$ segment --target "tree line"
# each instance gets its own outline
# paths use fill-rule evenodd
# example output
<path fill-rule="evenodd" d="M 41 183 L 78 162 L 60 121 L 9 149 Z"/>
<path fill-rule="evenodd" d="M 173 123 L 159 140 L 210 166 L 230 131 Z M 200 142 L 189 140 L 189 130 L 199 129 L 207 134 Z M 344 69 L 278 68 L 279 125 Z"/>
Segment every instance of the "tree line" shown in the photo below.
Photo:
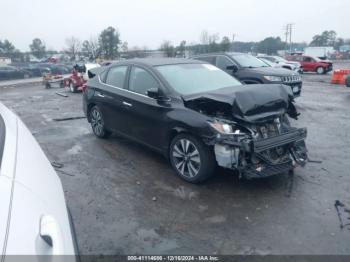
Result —
<path fill-rule="evenodd" d="M 278 50 L 288 50 L 290 46 L 279 37 L 268 37 L 258 42 L 249 42 L 235 41 L 227 36 L 220 38 L 218 34 L 209 34 L 206 30 L 200 34 L 198 43 L 188 43 L 184 40 L 177 45 L 168 40 L 163 41 L 158 50 L 162 51 L 167 57 L 185 57 L 186 51 L 192 54 L 233 51 L 236 52 L 250 52 L 257 53 L 276 54 Z M 142 51 L 149 49 L 145 46 L 141 48 L 136 46 L 129 48 L 126 41 L 121 41 L 120 34 L 117 28 L 110 26 L 100 32 L 99 36 L 82 41 L 76 37 L 72 36 L 65 40 L 66 47 L 63 51 L 69 56 L 71 61 L 79 60 L 81 56 L 92 61 L 98 58 L 112 60 L 120 57 L 121 54 L 127 54 L 127 57 L 139 57 Z M 341 45 L 350 44 L 350 40 L 339 37 L 337 37 L 337 33 L 333 30 L 325 31 L 314 36 L 309 44 L 305 42 L 299 43 L 293 43 L 293 48 L 303 48 L 307 46 L 333 46 L 337 51 Z M 29 46 L 30 53 L 39 59 L 58 53 L 57 51 L 47 49 L 44 41 L 38 38 L 34 38 Z M 19 60 L 25 60 L 25 54 L 16 48 L 10 41 L 6 39 L 2 41 L 0 40 L 0 56 L 5 56 Z"/>

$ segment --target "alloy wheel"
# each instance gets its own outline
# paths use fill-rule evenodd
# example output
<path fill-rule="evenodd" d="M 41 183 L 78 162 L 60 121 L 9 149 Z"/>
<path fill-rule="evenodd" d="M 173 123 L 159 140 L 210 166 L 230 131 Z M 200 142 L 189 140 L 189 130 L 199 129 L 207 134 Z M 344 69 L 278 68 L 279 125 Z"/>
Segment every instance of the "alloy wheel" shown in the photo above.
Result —
<path fill-rule="evenodd" d="M 91 125 L 94 132 L 97 136 L 103 136 L 104 128 L 104 124 L 101 113 L 96 109 L 94 108 L 91 112 Z"/>
<path fill-rule="evenodd" d="M 324 68 L 323 67 L 319 67 L 318 69 L 317 67 L 317 73 L 319 74 L 323 74 L 324 72 Z"/>
<path fill-rule="evenodd" d="M 186 177 L 193 178 L 199 173 L 201 165 L 201 161 L 199 152 L 196 146 L 188 139 L 182 138 L 176 142 L 172 149 L 171 157 L 173 158 L 173 161 L 176 168 L 181 175 Z"/>

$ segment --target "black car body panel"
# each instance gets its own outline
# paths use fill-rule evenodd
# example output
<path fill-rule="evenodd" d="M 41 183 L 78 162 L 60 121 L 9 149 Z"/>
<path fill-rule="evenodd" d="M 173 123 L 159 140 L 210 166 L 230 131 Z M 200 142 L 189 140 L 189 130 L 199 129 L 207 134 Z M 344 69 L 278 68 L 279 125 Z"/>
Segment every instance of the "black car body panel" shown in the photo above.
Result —
<path fill-rule="evenodd" d="M 193 56 L 192 58 L 208 62 L 219 67 L 221 69 L 225 71 L 238 79 L 242 82 L 248 84 L 284 84 L 289 86 L 293 93 L 295 98 L 296 97 L 300 96 L 302 87 L 302 82 L 301 78 L 299 74 L 290 70 L 282 68 L 275 68 L 267 66 L 265 67 L 244 67 L 240 65 L 238 61 L 235 60 L 235 55 L 244 55 L 240 53 L 214 53 L 212 54 L 206 54 Z M 238 68 L 236 71 L 222 67 L 217 61 L 218 57 L 227 59 L 228 64 L 230 63 Z M 272 82 L 265 78 L 265 76 L 273 76 L 280 77 L 282 81 L 276 82 Z"/>
<path fill-rule="evenodd" d="M 83 93 L 83 108 L 89 122 L 91 121 L 90 111 L 94 106 L 98 106 L 102 113 L 106 128 L 158 151 L 169 157 L 169 147 L 173 137 L 181 133 L 186 133 L 195 136 L 204 142 L 215 154 L 218 165 L 227 168 L 238 170 L 246 178 L 261 177 L 283 172 L 293 168 L 295 162 L 303 163 L 307 157 L 304 142 L 306 131 L 290 127 L 286 114 L 296 119 L 298 114 L 293 104 L 293 95 L 289 87 L 280 84 L 258 85 L 246 85 L 226 87 L 207 92 L 198 93 L 190 95 L 181 95 L 174 90 L 157 69 L 158 65 L 195 64 L 207 64 L 200 61 L 185 59 L 138 59 L 124 61 L 107 66 L 91 70 L 87 84 L 87 88 Z M 130 90 L 131 72 L 134 68 L 140 68 L 146 70 L 157 82 L 157 87 L 163 95 L 157 99 Z M 112 69 L 125 67 L 125 80 L 121 86 L 114 86 L 106 83 L 106 77 Z M 227 134 L 218 133 L 210 124 L 217 121 L 230 125 L 236 132 Z"/>

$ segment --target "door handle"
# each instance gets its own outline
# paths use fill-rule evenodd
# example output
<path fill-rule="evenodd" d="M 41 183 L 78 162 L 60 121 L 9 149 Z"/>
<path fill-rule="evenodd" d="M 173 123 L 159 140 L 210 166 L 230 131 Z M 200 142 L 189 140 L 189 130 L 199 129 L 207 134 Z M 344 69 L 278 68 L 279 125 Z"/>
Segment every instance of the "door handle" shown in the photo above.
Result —
<path fill-rule="evenodd" d="M 97 96 L 103 98 L 105 98 L 105 95 L 101 94 L 103 93 L 98 93 Z"/>
<path fill-rule="evenodd" d="M 130 107 L 132 107 L 132 104 L 124 101 L 123 102 L 122 101 L 123 105 Z"/>
<path fill-rule="evenodd" d="M 43 215 L 40 220 L 40 225 L 39 234 L 41 238 L 45 241 L 50 248 L 52 248 L 52 254 L 54 255 L 58 255 L 63 253 L 62 244 L 62 237 L 60 229 L 57 222 L 52 216 L 48 215 Z"/>

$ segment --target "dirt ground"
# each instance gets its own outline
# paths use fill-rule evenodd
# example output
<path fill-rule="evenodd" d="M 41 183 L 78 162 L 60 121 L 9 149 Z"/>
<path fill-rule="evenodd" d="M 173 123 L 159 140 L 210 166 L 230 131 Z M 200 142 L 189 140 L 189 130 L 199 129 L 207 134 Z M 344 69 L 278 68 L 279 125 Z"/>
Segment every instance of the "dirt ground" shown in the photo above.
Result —
<path fill-rule="evenodd" d="M 350 88 L 329 84 L 331 75 L 304 74 L 302 96 L 295 101 L 301 114 L 299 121 L 292 121 L 295 125 L 308 128 L 307 144 L 311 161 L 305 168 L 297 168 L 292 188 L 288 187 L 290 180 L 286 174 L 264 179 L 248 181 L 239 179 L 230 172 L 220 169 L 213 178 L 200 185 L 189 184 L 177 177 L 168 164 L 161 156 L 139 145 L 117 136 L 104 141 L 95 137 L 86 119 L 54 121 L 58 118 L 83 116 L 81 94 L 72 94 L 65 90 L 56 88 L 48 90 L 39 85 L 35 85 L 0 88 L 0 101 L 15 111 L 29 128 L 40 144 L 50 160 L 64 164 L 63 168 L 57 170 L 63 184 L 68 204 L 74 219 L 79 247 L 81 254 L 295 254 L 350 254 L 350 227 L 341 229 L 334 204 L 337 199 L 350 208 Z M 344 212 L 340 214 L 348 224 L 350 215 Z M 350 69 L 350 64 L 335 64 L 336 68 L 346 67 Z M 68 97 L 59 96 L 54 92 L 64 92 Z"/>

